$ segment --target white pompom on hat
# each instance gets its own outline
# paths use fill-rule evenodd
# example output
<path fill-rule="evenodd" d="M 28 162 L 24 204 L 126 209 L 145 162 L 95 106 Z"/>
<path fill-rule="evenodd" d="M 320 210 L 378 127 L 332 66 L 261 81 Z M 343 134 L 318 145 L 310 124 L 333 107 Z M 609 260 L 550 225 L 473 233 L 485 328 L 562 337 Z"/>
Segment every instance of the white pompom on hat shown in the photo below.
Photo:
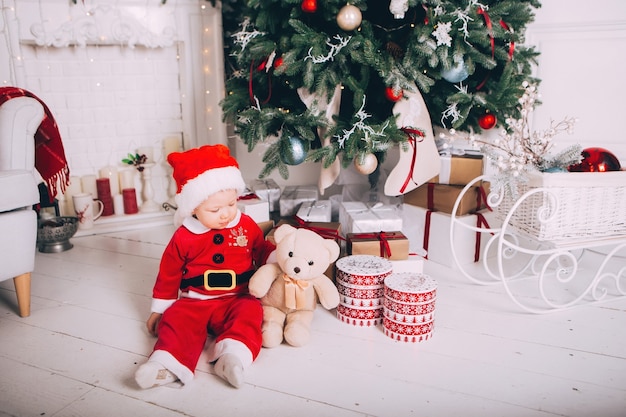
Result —
<path fill-rule="evenodd" d="M 168 155 L 167 160 L 173 168 L 173 177 L 177 184 L 177 193 L 175 197 L 177 208 L 175 215 L 175 224 L 180 225 L 186 217 L 191 216 L 194 210 L 211 195 L 220 191 L 232 189 L 236 190 L 238 195 L 242 194 L 245 189 L 245 183 L 243 179 L 236 159 L 231 156 L 228 146 L 220 145 L 207 145 L 181 152 L 174 152 Z"/>

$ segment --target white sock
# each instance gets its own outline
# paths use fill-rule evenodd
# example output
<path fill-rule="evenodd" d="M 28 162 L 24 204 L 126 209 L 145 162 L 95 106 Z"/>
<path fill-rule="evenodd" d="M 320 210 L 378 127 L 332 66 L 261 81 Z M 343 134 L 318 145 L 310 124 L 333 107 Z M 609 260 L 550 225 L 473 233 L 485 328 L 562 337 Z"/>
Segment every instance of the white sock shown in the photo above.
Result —
<path fill-rule="evenodd" d="M 135 373 L 135 380 L 140 387 L 144 389 L 160 386 L 174 382 L 178 380 L 175 374 L 168 370 L 162 365 L 155 361 L 148 361 L 140 366 Z"/>
<path fill-rule="evenodd" d="M 239 388 L 243 385 L 244 381 L 243 372 L 243 365 L 240 359 L 235 354 L 226 353 L 218 359 L 214 366 L 215 373 L 220 377 L 228 382 L 234 387 Z"/>

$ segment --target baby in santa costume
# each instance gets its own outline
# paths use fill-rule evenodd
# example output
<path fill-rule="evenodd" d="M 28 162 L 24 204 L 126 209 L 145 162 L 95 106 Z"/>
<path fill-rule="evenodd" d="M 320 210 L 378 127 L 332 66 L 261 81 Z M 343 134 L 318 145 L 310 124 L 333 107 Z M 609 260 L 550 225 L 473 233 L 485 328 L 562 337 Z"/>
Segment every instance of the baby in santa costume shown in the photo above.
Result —
<path fill-rule="evenodd" d="M 148 361 L 138 368 L 134 377 L 141 388 L 148 388 L 178 381 L 184 385 L 190 382 L 208 336 L 215 338 L 208 348 L 209 362 L 215 362 L 214 372 L 235 387 L 242 386 L 244 369 L 251 364 L 260 352 L 262 340 L 261 328 L 263 311 L 259 300 L 248 293 L 248 282 L 257 267 L 264 263 L 275 247 L 265 239 L 258 225 L 247 215 L 237 209 L 237 198 L 246 188 L 237 163 L 225 145 L 209 145 L 183 152 L 174 152 L 168 156 L 178 188 L 175 199 L 177 206 L 174 221 L 178 226 L 163 254 L 153 291 L 151 314 L 147 321 L 148 331 L 159 338 Z"/>

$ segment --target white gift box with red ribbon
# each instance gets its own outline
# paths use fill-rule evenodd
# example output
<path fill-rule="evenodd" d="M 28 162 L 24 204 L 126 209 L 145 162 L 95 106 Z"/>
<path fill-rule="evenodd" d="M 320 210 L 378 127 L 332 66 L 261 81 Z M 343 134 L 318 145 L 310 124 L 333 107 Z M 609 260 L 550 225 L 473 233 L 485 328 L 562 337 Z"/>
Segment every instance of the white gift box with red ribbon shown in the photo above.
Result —
<path fill-rule="evenodd" d="M 255 193 L 251 193 L 243 195 L 238 199 L 237 204 L 240 211 L 250 216 L 257 223 L 265 222 L 270 220 L 269 211 L 269 205 L 268 201 L 260 199 Z"/>
<path fill-rule="evenodd" d="M 419 253 L 424 255 L 426 259 L 448 266 L 454 269 L 458 267 L 452 261 L 452 247 L 450 237 L 451 215 L 443 212 L 431 211 L 426 208 L 405 204 L 403 204 L 403 227 L 402 231 L 409 240 L 409 251 L 413 253 Z M 500 223 L 496 217 L 496 213 L 486 210 L 475 214 L 469 214 L 457 217 L 459 224 L 455 225 L 453 240 L 455 254 L 460 264 L 468 264 L 481 260 L 483 256 L 491 256 L 484 252 L 486 243 L 492 235 L 488 232 L 488 227 L 499 227 Z M 479 233 L 465 226 L 480 227 L 485 230 Z"/>

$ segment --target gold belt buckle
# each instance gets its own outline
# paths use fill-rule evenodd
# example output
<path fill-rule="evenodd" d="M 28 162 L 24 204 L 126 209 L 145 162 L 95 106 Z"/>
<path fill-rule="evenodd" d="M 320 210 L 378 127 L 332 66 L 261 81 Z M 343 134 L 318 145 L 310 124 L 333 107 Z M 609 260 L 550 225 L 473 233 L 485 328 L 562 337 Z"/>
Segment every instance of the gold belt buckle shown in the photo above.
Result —
<path fill-rule="evenodd" d="M 214 290 L 231 290 L 236 287 L 237 275 L 233 270 L 206 270 L 204 273 L 204 288 L 209 291 Z M 213 282 L 211 282 L 211 277 L 213 274 Z"/>

